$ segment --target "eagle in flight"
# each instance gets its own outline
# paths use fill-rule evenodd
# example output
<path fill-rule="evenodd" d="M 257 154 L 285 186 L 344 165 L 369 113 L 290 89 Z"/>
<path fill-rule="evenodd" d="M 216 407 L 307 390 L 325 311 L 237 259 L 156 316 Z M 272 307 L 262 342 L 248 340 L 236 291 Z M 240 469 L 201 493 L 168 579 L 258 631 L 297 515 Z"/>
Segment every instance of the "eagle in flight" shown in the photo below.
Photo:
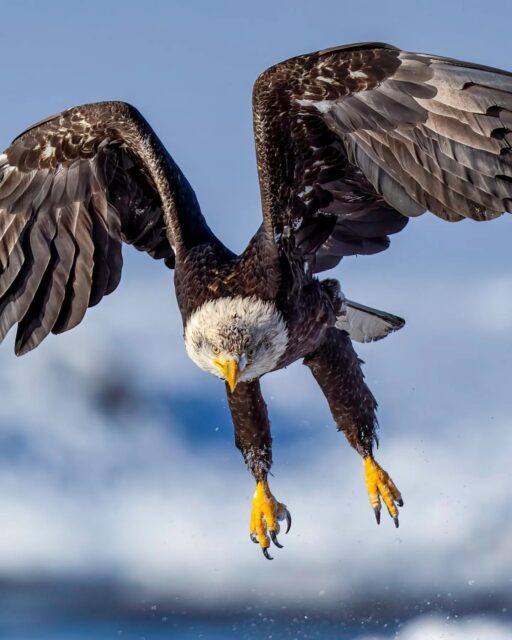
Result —
<path fill-rule="evenodd" d="M 240 256 L 229 250 L 208 227 L 191 186 L 145 119 L 135 108 L 123 102 L 106 102 L 74 107 L 38 123 L 19 136 L 0 157 L 0 340 L 17 323 L 15 350 L 21 356 L 37 346 L 50 333 L 59 334 L 79 324 L 87 310 L 116 288 L 121 277 L 123 241 L 173 268 L 176 294 L 182 316 L 187 354 L 200 368 L 224 380 L 238 446 L 256 483 L 249 533 L 268 559 L 270 542 L 280 547 L 277 537 L 282 521 L 292 522 L 287 508 L 273 497 L 267 480 L 272 461 L 270 422 L 258 379 L 302 358 L 325 395 L 336 424 L 363 459 L 370 503 L 379 522 L 382 499 L 397 527 L 402 498 L 394 483 L 373 457 L 377 404 L 365 381 L 351 340 L 371 341 L 403 326 L 403 319 L 345 300 L 336 279 L 319 280 L 317 274 L 338 264 L 344 256 L 379 253 L 389 247 L 389 235 L 403 230 L 410 218 L 428 211 L 451 222 L 468 218 L 484 222 L 512 210 L 512 73 L 432 55 L 406 52 L 387 44 L 367 43 L 333 48 L 285 60 L 260 74 L 253 88 L 253 117 L 263 221 Z"/>

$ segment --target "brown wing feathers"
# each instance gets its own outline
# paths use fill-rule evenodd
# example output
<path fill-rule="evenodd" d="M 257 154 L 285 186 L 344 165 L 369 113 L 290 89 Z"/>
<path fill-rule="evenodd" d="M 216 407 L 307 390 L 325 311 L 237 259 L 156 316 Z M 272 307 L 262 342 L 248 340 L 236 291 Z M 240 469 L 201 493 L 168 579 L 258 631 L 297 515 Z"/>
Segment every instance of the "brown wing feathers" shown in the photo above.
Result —
<path fill-rule="evenodd" d="M 107 209 L 105 199 L 108 181 L 102 162 L 96 154 L 87 159 L 72 157 L 80 151 L 70 147 L 68 139 L 49 141 L 36 133 L 28 133 L 7 150 L 5 164 L 0 170 L 3 179 L 0 183 L 0 221 L 6 228 L 14 251 L 6 257 L 6 268 L 0 276 L 0 340 L 4 337 L 14 323 L 19 323 L 16 341 L 16 353 L 21 354 L 35 347 L 50 331 L 59 332 L 75 326 L 82 318 L 89 304 L 98 301 L 102 295 L 113 289 L 119 280 L 121 261 L 120 235 L 115 224 L 108 224 L 104 217 Z M 11 221 L 18 218 L 27 221 L 23 228 Z M 120 214 L 111 217 L 113 223 Z M 91 155 L 86 147 L 85 155 Z M 18 226 L 19 234 L 13 232 Z"/>
<path fill-rule="evenodd" d="M 407 53 L 386 45 L 371 43 L 333 49 L 294 58 L 267 70 L 256 82 L 254 96 L 256 145 L 264 141 L 269 148 L 268 135 L 283 139 L 273 145 L 280 153 L 257 153 L 262 192 L 272 194 L 264 200 L 266 226 L 275 231 L 286 225 L 295 230 L 296 241 L 306 254 L 313 251 L 316 271 L 335 265 L 344 255 L 375 252 L 390 244 L 386 236 L 403 228 L 408 218 L 428 210 L 452 222 L 466 217 L 485 221 L 512 209 L 512 75 L 506 72 L 429 55 Z M 276 190 L 271 176 L 282 173 L 285 165 L 288 178 L 287 189 Z"/>
<path fill-rule="evenodd" d="M 121 242 L 125 241 L 157 258 L 163 258 L 168 266 L 174 266 L 174 252 L 168 239 L 169 224 L 178 229 L 177 243 L 181 223 L 187 231 L 186 216 L 190 218 L 190 234 L 197 230 L 210 237 L 192 190 L 147 124 L 133 108 L 123 103 L 99 103 L 75 108 L 48 119 L 19 136 L 0 158 L 0 341 L 17 322 L 16 353 L 22 354 L 37 346 L 50 332 L 59 333 L 76 326 L 82 319 L 88 307 L 95 305 L 118 286 L 122 267 Z M 168 205 L 164 215 L 163 198 Z"/>

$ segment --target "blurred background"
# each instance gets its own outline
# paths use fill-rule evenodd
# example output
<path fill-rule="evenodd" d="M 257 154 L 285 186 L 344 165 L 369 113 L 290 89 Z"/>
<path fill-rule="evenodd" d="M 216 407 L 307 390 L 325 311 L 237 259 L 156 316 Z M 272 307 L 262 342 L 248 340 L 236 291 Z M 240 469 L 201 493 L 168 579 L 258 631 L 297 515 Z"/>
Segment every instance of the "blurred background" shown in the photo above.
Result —
<path fill-rule="evenodd" d="M 405 329 L 374 345 L 357 346 L 369 384 L 380 402 L 380 463 L 389 470 L 406 499 L 397 531 L 386 516 L 378 529 L 367 500 L 361 461 L 334 427 L 322 395 L 306 368 L 298 364 L 262 380 L 275 434 L 273 491 L 292 510 L 294 525 L 273 562 L 266 562 L 247 537 L 253 483 L 235 446 L 222 383 L 198 370 L 186 357 L 170 271 L 126 247 L 123 280 L 118 290 L 89 312 L 77 330 L 45 341 L 37 351 L 16 360 L 10 335 L 0 351 L 0 638 L 21 639 L 285 638 L 438 640 L 509 640 L 512 636 L 511 386 L 512 360 L 512 279 L 510 219 L 452 225 L 424 215 L 392 240 L 391 250 L 377 256 L 347 259 L 334 271 L 348 297 L 407 318 Z M 291 1 L 87 2 L 4 0 L 1 15 L 0 147 L 41 118 L 80 103 L 109 99 L 129 100 L 143 112 L 191 181 L 213 230 L 233 249 L 240 251 L 260 223 L 260 210 L 251 125 L 251 87 L 257 75 L 269 65 L 296 54 L 344 43 L 375 40 L 512 70 L 511 4 L 464 1 Z"/>

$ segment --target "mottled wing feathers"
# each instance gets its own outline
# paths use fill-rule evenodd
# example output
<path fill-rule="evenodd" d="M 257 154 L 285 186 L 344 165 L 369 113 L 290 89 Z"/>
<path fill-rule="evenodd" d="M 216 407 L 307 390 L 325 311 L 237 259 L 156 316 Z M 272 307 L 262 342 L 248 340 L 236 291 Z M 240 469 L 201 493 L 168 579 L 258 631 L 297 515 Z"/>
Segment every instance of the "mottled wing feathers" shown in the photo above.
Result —
<path fill-rule="evenodd" d="M 278 239 L 291 232 L 302 251 L 311 256 L 316 271 L 333 266 L 345 255 L 371 253 L 385 249 L 389 243 L 387 235 L 401 230 L 409 218 L 429 210 L 450 222 L 462 219 L 489 220 L 512 208 L 512 74 L 503 71 L 429 55 L 403 52 L 386 44 L 370 43 L 336 48 L 294 58 L 270 68 L 259 77 L 254 88 L 254 123 L 265 223 Z"/>
<path fill-rule="evenodd" d="M 88 105 L 71 109 L 40 123 L 19 136 L 0 158 L 0 341 L 17 322 L 16 353 L 22 354 L 37 346 L 50 332 L 59 333 L 78 325 L 87 310 L 116 288 L 120 280 L 122 264 L 121 242 L 127 242 L 157 258 L 163 258 L 170 268 L 174 263 L 173 245 L 182 244 L 187 233 L 209 234 L 192 190 L 149 126 L 135 109 L 124 103 L 111 102 Z"/>

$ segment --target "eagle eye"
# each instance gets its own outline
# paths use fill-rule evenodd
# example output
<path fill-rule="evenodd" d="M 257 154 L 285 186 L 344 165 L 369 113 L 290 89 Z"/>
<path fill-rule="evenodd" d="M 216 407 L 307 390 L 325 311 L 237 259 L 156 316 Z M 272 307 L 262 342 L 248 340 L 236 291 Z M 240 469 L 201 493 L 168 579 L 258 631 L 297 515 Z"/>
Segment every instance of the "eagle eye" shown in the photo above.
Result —
<path fill-rule="evenodd" d="M 219 355 L 220 353 L 220 349 L 218 347 L 214 346 L 212 346 L 212 351 L 214 355 Z"/>

